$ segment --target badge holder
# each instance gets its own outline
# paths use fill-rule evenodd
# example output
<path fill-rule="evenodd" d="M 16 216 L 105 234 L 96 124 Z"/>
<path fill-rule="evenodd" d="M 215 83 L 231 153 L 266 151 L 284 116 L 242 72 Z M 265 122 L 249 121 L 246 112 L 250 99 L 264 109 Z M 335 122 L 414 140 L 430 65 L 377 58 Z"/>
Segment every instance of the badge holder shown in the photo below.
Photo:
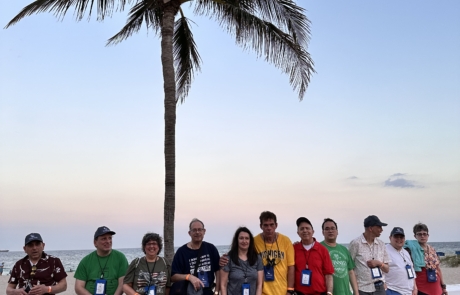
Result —
<path fill-rule="evenodd" d="M 107 280 L 100 278 L 102 279 L 97 279 L 95 282 L 95 291 L 94 295 L 105 295 L 106 292 Z"/>
<path fill-rule="evenodd" d="M 302 269 L 300 281 L 302 286 L 310 286 L 311 284 L 311 277 L 312 273 L 311 270 L 307 269 L 303 270 Z"/>
<path fill-rule="evenodd" d="M 414 275 L 412 267 L 410 265 L 406 265 L 406 270 L 408 277 L 408 279 L 414 279 L 415 276 Z"/>
<path fill-rule="evenodd" d="M 264 277 L 265 281 L 273 281 L 275 280 L 274 275 L 274 269 L 273 265 L 267 265 L 265 266 L 264 267 Z"/>
<path fill-rule="evenodd" d="M 146 286 L 145 289 L 145 295 L 156 295 L 156 286 L 154 285 L 150 285 L 152 286 Z"/>
<path fill-rule="evenodd" d="M 203 283 L 205 288 L 209 287 L 209 282 L 208 277 L 206 272 L 201 271 L 199 272 L 198 273 L 198 277 Z"/>
<path fill-rule="evenodd" d="M 436 273 L 435 269 L 427 269 L 427 281 L 430 283 L 436 282 L 437 281 L 436 274 Z"/>
<path fill-rule="evenodd" d="M 243 283 L 242 286 L 242 295 L 249 295 L 250 293 L 250 284 L 248 283 Z"/>
<path fill-rule="evenodd" d="M 377 279 L 382 278 L 382 274 L 380 268 L 378 267 L 374 267 L 370 269 L 372 270 L 371 271 L 372 279 Z"/>

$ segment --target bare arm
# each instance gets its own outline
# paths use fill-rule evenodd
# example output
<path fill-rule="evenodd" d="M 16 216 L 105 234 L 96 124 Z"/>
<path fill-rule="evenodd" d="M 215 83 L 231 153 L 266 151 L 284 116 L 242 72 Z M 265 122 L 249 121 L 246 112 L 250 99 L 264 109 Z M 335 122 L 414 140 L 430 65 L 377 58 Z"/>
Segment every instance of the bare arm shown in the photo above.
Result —
<path fill-rule="evenodd" d="M 11 284 L 10 282 L 7 286 L 6 290 L 6 294 L 9 295 L 27 295 L 23 288 L 17 289 L 16 290 L 17 284 Z"/>
<path fill-rule="evenodd" d="M 85 289 L 86 281 L 81 281 L 83 280 L 76 279 L 75 284 L 75 293 L 78 295 L 93 295 L 90 292 Z"/>
<path fill-rule="evenodd" d="M 204 285 L 202 281 L 198 278 L 193 275 L 189 274 L 175 274 L 171 277 L 171 281 L 174 282 L 185 280 L 187 280 L 187 276 L 189 275 L 188 280 L 195 288 L 195 290 L 198 290 L 199 286 L 204 287 Z M 79 293 L 78 295 L 80 295 Z"/>
<path fill-rule="evenodd" d="M 440 283 L 442 286 L 442 294 L 447 294 L 447 292 L 443 278 L 442 272 L 440 266 L 441 265 L 437 265 L 437 272 L 440 279 Z"/>
<path fill-rule="evenodd" d="M 349 275 L 349 279 L 353 292 L 354 295 L 359 295 L 358 286 L 355 273 L 353 269 L 348 272 Z"/>
<path fill-rule="evenodd" d="M 216 282 L 215 293 L 217 290 L 217 292 L 221 289 L 220 286 L 220 272 L 219 270 L 215 272 L 215 278 Z"/>
<path fill-rule="evenodd" d="M 331 274 L 327 274 L 329 275 L 325 275 L 325 277 L 327 292 L 328 292 L 332 293 L 333 289 L 333 275 Z"/>
<path fill-rule="evenodd" d="M 229 275 L 230 274 L 222 269 L 220 271 L 220 289 L 221 295 L 227 295 L 228 274 Z"/>
<path fill-rule="evenodd" d="M 134 295 L 136 293 L 134 289 L 132 288 L 132 284 L 131 282 L 129 283 L 124 283 L 122 287 L 123 292 L 127 295 Z"/>
<path fill-rule="evenodd" d="M 118 279 L 118 286 L 114 293 L 114 295 L 122 295 L 123 293 L 123 284 L 124 276 L 123 276 L 119 278 Z"/>
<path fill-rule="evenodd" d="M 256 291 L 256 295 L 262 295 L 262 291 L 264 279 L 264 274 L 263 270 L 259 270 L 261 271 L 258 271 L 257 284 Z"/>
<path fill-rule="evenodd" d="M 288 284 L 287 286 L 293 290 L 294 289 L 295 271 L 294 265 L 290 266 L 288 266 L 288 271 L 287 280 Z M 286 292 L 286 294 L 290 294 Z"/>

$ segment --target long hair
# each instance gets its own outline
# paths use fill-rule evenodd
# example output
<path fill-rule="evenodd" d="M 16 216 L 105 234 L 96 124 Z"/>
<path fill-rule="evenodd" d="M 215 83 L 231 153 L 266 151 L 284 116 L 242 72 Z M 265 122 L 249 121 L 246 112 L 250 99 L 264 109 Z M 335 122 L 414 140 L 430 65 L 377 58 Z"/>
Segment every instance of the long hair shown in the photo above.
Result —
<path fill-rule="evenodd" d="M 254 242 L 254 238 L 250 230 L 246 227 L 239 227 L 236 231 L 233 238 L 229 255 L 230 258 L 234 264 L 239 265 L 238 244 L 238 239 L 240 232 L 244 232 L 249 234 L 249 244 L 247 256 L 250 267 L 257 263 L 258 257 L 258 255 L 255 248 Z"/>

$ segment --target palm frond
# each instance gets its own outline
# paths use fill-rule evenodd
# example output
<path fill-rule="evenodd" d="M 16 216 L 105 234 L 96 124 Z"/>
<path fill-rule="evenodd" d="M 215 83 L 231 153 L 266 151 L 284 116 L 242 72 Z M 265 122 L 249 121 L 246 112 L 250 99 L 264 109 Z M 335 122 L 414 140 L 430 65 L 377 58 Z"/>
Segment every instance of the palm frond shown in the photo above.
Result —
<path fill-rule="evenodd" d="M 52 12 L 57 18 L 63 18 L 71 7 L 75 7 L 75 17 L 79 22 L 88 11 L 88 18 L 90 18 L 92 13 L 93 7 L 96 1 L 97 16 L 97 20 L 101 21 L 106 17 L 110 17 L 115 9 L 115 2 L 118 2 L 117 10 L 123 10 L 127 2 L 135 1 L 136 0 L 36 0 L 22 9 L 5 27 L 5 29 L 15 24 L 25 17 L 35 13 L 48 12 Z"/>
<path fill-rule="evenodd" d="M 115 35 L 108 40 L 107 45 L 113 45 L 118 43 L 126 39 L 135 33 L 139 31 L 144 21 L 145 21 L 147 28 L 152 28 L 157 35 L 161 27 L 162 12 L 161 8 L 156 0 L 144 0 L 131 7 L 129 15 L 128 20 L 125 26 Z"/>
<path fill-rule="evenodd" d="M 200 71 L 201 58 L 198 52 L 196 44 L 193 38 L 193 35 L 190 28 L 189 21 L 186 17 L 183 16 L 178 19 L 175 22 L 173 41 L 173 52 L 176 71 L 176 85 L 177 101 L 183 102 L 189 91 L 194 74 L 194 71 Z"/>
<path fill-rule="evenodd" d="M 246 0 L 219 0 L 226 3 L 211 3 L 213 0 L 200 0 L 200 4 L 205 6 L 194 10 L 198 13 L 202 13 L 216 19 L 222 27 L 236 37 L 236 43 L 246 49 L 250 48 L 254 50 L 258 56 L 264 56 L 267 61 L 273 64 L 285 73 L 289 75 L 289 81 L 294 90 L 298 91 L 301 101 L 309 84 L 311 75 L 315 72 L 314 67 L 314 63 L 310 55 L 306 50 L 307 46 L 307 42 L 301 45 L 298 35 L 294 36 L 292 31 L 287 33 L 272 23 L 260 18 L 254 14 L 253 7 L 248 8 L 240 3 Z"/>

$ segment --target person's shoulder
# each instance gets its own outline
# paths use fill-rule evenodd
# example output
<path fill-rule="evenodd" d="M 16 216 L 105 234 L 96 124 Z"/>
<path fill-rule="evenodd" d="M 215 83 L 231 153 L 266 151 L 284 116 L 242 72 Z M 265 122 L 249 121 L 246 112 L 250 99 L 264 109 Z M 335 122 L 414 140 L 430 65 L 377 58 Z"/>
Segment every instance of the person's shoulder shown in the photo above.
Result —
<path fill-rule="evenodd" d="M 287 236 L 283 234 L 278 232 L 277 235 L 278 233 L 278 238 L 277 236 L 278 241 L 286 243 L 292 244 L 291 239 Z"/>
<path fill-rule="evenodd" d="M 112 249 L 112 253 L 117 256 L 119 257 L 123 257 L 126 258 L 125 254 L 122 252 L 118 250 L 114 249 Z"/>
<path fill-rule="evenodd" d="M 358 244 L 363 243 L 363 239 L 365 243 L 365 241 L 364 237 L 361 233 L 360 235 L 353 239 L 350 243 L 350 245 L 353 244 Z"/>
<path fill-rule="evenodd" d="M 384 241 L 378 238 L 375 239 L 375 241 L 380 245 L 378 246 L 386 247 L 386 245 Z"/>

